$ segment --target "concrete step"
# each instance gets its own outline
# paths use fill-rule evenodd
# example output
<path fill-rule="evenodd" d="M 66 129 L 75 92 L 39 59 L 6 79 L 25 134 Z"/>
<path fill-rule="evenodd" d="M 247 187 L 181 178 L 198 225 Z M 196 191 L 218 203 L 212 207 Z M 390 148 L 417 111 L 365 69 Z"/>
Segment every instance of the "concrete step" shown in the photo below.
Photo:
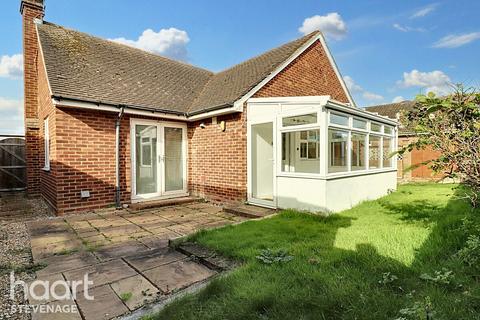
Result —
<path fill-rule="evenodd" d="M 147 201 L 135 203 L 133 203 L 129 205 L 129 209 L 134 210 L 138 210 L 154 208 L 168 206 L 177 205 L 196 202 L 203 201 L 203 199 L 195 197 L 180 197 L 178 198 L 174 198 L 158 200 Z"/>
<path fill-rule="evenodd" d="M 230 206 L 224 207 L 224 211 L 238 216 L 250 218 L 260 218 L 274 214 L 277 211 L 274 209 L 267 208 L 251 205 L 241 204 L 243 205 Z"/>

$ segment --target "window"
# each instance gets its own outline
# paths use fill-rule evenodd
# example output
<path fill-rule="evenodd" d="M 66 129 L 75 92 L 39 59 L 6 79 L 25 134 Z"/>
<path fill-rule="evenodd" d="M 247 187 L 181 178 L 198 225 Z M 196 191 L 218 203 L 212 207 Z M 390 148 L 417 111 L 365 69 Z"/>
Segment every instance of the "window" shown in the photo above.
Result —
<path fill-rule="evenodd" d="M 319 141 L 318 137 L 319 133 L 319 130 L 310 130 L 306 131 L 300 131 L 300 159 L 318 159 Z"/>
<path fill-rule="evenodd" d="M 377 123 L 372 122 L 371 125 L 371 131 L 377 132 L 381 132 L 381 125 Z"/>
<path fill-rule="evenodd" d="M 50 146 L 49 127 L 49 121 L 48 116 L 45 120 L 44 118 L 44 158 L 45 156 L 44 163 L 44 169 L 46 170 L 50 170 Z"/>
<path fill-rule="evenodd" d="M 369 140 L 369 167 L 370 169 L 374 169 L 379 168 L 380 164 L 380 154 L 381 150 L 380 149 L 381 137 L 377 136 L 370 135 Z"/>
<path fill-rule="evenodd" d="M 307 130 L 288 132 L 282 133 L 282 172 L 311 173 L 320 173 L 320 158 L 319 137 L 320 133 L 318 128 L 311 130 Z"/>
<path fill-rule="evenodd" d="M 352 148 L 351 153 L 351 170 L 353 171 L 358 170 L 362 170 L 366 169 L 366 162 L 365 164 L 366 156 L 366 135 L 362 134 L 352 133 L 351 136 L 351 144 Z"/>
<path fill-rule="evenodd" d="M 364 120 L 354 118 L 353 121 L 353 127 L 359 129 L 366 129 L 367 127 L 367 122 Z"/>
<path fill-rule="evenodd" d="M 284 127 L 300 125 L 313 124 L 317 123 L 317 116 L 316 112 L 311 114 L 299 115 L 296 116 L 286 117 L 282 119 L 282 124 Z"/>
<path fill-rule="evenodd" d="M 346 116 L 333 113 L 330 113 L 330 123 L 333 124 L 345 126 L 349 126 L 348 125 L 349 118 Z"/>
<path fill-rule="evenodd" d="M 384 126 L 384 133 L 390 135 L 391 135 L 393 131 L 392 127 L 388 126 Z"/>
<path fill-rule="evenodd" d="M 392 152 L 392 139 L 387 137 L 384 137 L 383 140 L 383 167 L 390 168 L 388 167 L 392 167 L 393 162 L 393 158 L 391 154 Z"/>
<path fill-rule="evenodd" d="M 348 137 L 348 133 L 344 131 L 329 129 L 328 141 L 329 149 L 329 162 L 328 171 L 329 173 L 336 172 L 340 172 L 347 171 L 347 159 Z"/>

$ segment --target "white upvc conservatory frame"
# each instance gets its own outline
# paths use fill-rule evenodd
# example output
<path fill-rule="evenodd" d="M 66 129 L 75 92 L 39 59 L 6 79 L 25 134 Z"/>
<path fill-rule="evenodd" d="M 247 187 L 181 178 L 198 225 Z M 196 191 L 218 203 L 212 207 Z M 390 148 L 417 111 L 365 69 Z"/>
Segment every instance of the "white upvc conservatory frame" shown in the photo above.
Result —
<path fill-rule="evenodd" d="M 346 179 L 358 176 L 397 172 L 395 156 L 391 159 L 392 167 L 383 167 L 383 137 L 390 137 L 392 148 L 397 144 L 397 125 L 396 121 L 356 108 L 331 100 L 329 96 L 318 96 L 314 97 L 298 97 L 254 98 L 248 100 L 247 109 L 247 191 L 249 203 L 274 207 L 278 207 L 278 178 L 287 178 L 329 181 L 337 179 Z M 253 124 L 273 122 L 274 160 L 273 171 L 273 201 L 269 203 L 264 203 L 252 197 L 252 153 L 251 128 Z M 319 141 L 320 154 L 319 161 L 319 173 L 282 172 L 282 133 L 302 131 L 304 130 L 319 130 L 320 134 Z M 328 173 L 328 131 L 330 127 L 348 132 L 347 171 Z M 351 171 L 351 137 L 352 133 L 366 134 L 365 161 L 365 169 Z M 370 135 L 381 136 L 379 150 L 379 168 L 370 169 L 368 165 L 368 147 Z M 317 123 L 294 126 L 282 126 L 282 119 L 290 116 L 317 113 Z M 331 112 L 348 116 L 348 126 L 331 124 L 329 120 Z M 367 122 L 366 129 L 353 128 L 353 118 L 361 119 Z M 381 123 L 381 132 L 370 132 L 370 122 Z M 391 135 L 384 134 L 384 125 L 389 125 L 393 129 Z"/>

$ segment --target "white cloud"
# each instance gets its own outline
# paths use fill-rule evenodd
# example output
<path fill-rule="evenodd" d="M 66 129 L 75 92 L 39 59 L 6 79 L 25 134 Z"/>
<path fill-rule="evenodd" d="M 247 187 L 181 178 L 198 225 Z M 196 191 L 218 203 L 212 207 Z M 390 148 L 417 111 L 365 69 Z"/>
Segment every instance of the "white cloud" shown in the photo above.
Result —
<path fill-rule="evenodd" d="M 355 93 L 361 94 L 362 97 L 367 100 L 372 101 L 380 101 L 384 99 L 384 97 L 378 94 L 373 93 L 365 90 L 360 85 L 356 84 L 354 80 L 349 76 L 344 76 L 344 80 L 346 85 L 350 92 Z"/>
<path fill-rule="evenodd" d="M 0 97 L 0 134 L 23 134 L 24 130 L 23 121 L 23 100 L 9 99 Z"/>
<path fill-rule="evenodd" d="M 402 96 L 397 96 L 393 98 L 392 103 L 397 103 L 407 100 Z"/>
<path fill-rule="evenodd" d="M 347 32 L 347 28 L 345 23 L 340 15 L 336 12 L 332 12 L 324 16 L 317 15 L 304 19 L 302 26 L 298 30 L 305 35 L 314 31 L 319 30 L 323 32 L 326 36 L 332 39 L 339 40 L 345 36 Z"/>
<path fill-rule="evenodd" d="M 423 28 L 418 28 L 410 27 L 405 25 L 401 25 L 397 23 L 396 23 L 392 25 L 394 26 L 393 27 L 398 30 L 404 32 L 413 32 L 411 31 L 419 32 L 423 32 L 427 31 Z"/>
<path fill-rule="evenodd" d="M 23 73 L 23 55 L 21 54 L 16 54 L 11 56 L 5 55 L 0 58 L 0 77 L 18 78 L 22 77 Z"/>
<path fill-rule="evenodd" d="M 187 52 L 186 45 L 190 40 L 186 31 L 180 30 L 172 27 L 168 29 L 162 29 L 158 32 L 156 32 L 151 29 L 147 29 L 141 34 L 137 40 L 130 40 L 122 37 L 110 40 L 127 45 L 147 51 L 158 54 L 170 57 L 171 58 L 184 61 L 187 60 Z"/>
<path fill-rule="evenodd" d="M 471 33 L 455 35 L 449 35 L 442 38 L 433 45 L 433 47 L 438 48 L 456 48 L 467 44 L 476 40 L 480 39 L 480 32 L 473 32 Z"/>
<path fill-rule="evenodd" d="M 410 72 L 403 72 L 403 79 L 397 82 L 398 85 L 405 88 L 412 87 L 416 87 L 424 89 L 428 92 L 433 92 L 440 95 L 444 95 L 450 93 L 452 88 L 451 87 L 452 82 L 448 76 L 444 72 L 437 70 L 429 72 L 421 72 L 415 69 Z"/>
<path fill-rule="evenodd" d="M 424 17 L 431 13 L 435 10 L 438 5 L 439 4 L 434 3 L 419 9 L 415 12 L 412 14 L 410 18 L 412 19 Z"/>

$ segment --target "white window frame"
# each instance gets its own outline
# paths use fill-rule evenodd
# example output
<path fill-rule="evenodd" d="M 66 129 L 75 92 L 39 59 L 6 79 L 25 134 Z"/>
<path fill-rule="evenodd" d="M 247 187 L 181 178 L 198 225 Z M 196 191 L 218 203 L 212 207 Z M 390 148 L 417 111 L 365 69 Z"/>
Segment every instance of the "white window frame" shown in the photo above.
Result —
<path fill-rule="evenodd" d="M 140 163 L 141 167 L 148 168 L 152 167 L 153 163 L 152 154 L 153 154 L 152 145 L 152 141 L 151 137 L 147 137 L 149 141 L 148 142 L 144 142 L 142 136 L 140 143 Z M 144 145 L 146 145 L 150 146 L 150 165 L 148 165 L 144 164 L 144 156 L 143 158 Z"/>
<path fill-rule="evenodd" d="M 319 140 L 320 132 L 319 130 L 303 130 L 299 131 L 299 133 L 300 137 L 299 138 L 299 144 L 300 153 L 299 158 L 302 160 L 318 160 L 319 158 L 319 154 L 320 144 Z M 314 158 L 309 157 L 309 143 L 313 143 L 311 142 L 315 143 L 315 151 L 316 149 L 315 156 Z M 301 152 L 301 146 L 304 142 L 307 146 L 306 153 L 306 157 L 302 157 Z M 314 131 L 317 135 L 317 139 L 314 140 L 310 139 L 310 131 Z M 301 132 L 303 132 L 306 131 L 307 133 L 307 138 L 302 140 L 301 136 Z"/>
<path fill-rule="evenodd" d="M 46 171 L 50 171 L 50 143 L 49 124 L 49 119 L 48 117 L 44 119 L 44 168 L 42 168 Z"/>

